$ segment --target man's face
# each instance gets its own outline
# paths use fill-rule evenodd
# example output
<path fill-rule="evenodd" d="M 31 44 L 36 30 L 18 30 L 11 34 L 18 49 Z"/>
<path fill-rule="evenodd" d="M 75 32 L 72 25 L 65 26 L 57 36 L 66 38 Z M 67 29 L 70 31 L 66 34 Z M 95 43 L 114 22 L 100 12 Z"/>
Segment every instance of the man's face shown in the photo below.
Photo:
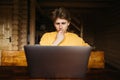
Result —
<path fill-rule="evenodd" d="M 57 31 L 61 31 L 66 32 L 70 23 L 70 22 L 65 19 L 63 19 L 57 18 L 55 22 L 54 21 L 54 25 Z"/>

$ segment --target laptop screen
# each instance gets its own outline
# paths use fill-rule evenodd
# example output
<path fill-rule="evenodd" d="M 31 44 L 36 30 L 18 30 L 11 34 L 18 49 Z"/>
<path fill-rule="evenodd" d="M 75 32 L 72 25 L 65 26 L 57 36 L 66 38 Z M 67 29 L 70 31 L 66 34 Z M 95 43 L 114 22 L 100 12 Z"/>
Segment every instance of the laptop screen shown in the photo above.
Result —
<path fill-rule="evenodd" d="M 26 56 L 28 65 L 29 72 L 31 77 L 46 78 L 80 78 L 85 77 L 85 75 L 87 71 L 88 62 L 91 49 L 91 47 L 75 46 L 36 46 L 26 45 L 28 46 L 24 46 Z"/>

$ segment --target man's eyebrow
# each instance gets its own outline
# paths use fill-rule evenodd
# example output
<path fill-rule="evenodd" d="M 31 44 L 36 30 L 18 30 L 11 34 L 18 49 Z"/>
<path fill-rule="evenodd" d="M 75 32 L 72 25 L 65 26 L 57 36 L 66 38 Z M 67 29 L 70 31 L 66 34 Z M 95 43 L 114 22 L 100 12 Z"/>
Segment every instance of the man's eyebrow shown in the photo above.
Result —
<path fill-rule="evenodd" d="M 55 22 L 58 24 L 62 23 L 62 24 L 67 22 Z"/>

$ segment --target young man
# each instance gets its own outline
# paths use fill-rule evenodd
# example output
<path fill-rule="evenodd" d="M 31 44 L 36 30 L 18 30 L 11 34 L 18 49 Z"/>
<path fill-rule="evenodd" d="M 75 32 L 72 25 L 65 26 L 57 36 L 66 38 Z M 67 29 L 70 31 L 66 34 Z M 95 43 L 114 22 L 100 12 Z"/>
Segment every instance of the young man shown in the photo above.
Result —
<path fill-rule="evenodd" d="M 40 45 L 49 46 L 90 46 L 86 43 L 85 43 L 83 39 L 78 36 L 74 33 L 71 33 L 67 31 L 68 28 L 70 24 L 71 18 L 69 12 L 64 8 L 57 8 L 59 9 L 55 9 L 52 13 L 52 17 L 51 17 L 54 24 L 54 26 L 56 29 L 56 31 L 54 32 L 45 33 L 42 37 L 40 43 Z"/>

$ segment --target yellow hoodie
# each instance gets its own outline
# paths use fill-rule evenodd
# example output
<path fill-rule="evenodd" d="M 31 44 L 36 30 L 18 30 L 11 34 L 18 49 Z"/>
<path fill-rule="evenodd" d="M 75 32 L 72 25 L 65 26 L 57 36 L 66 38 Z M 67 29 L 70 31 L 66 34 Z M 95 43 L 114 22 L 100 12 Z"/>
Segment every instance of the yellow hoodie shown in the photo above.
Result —
<path fill-rule="evenodd" d="M 84 42 L 84 40 L 77 35 L 73 33 L 67 32 L 66 31 L 65 36 L 64 40 L 57 46 L 90 46 L 88 44 Z M 51 46 L 53 42 L 54 42 L 56 38 L 57 32 L 48 32 L 50 33 L 45 33 L 42 37 L 40 41 L 40 45 L 47 46 Z"/>

